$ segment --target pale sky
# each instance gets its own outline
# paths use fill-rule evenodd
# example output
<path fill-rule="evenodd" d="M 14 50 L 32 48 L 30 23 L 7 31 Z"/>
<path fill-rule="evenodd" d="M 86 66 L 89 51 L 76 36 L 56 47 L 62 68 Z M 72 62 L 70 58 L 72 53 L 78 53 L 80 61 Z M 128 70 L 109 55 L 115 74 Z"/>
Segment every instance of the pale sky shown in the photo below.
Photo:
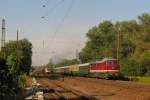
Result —
<path fill-rule="evenodd" d="M 145 12 L 150 13 L 150 0 L 0 0 L 0 19 L 5 18 L 6 20 L 6 40 L 12 40 L 16 39 L 16 30 L 19 29 L 19 37 L 28 39 L 32 42 L 33 46 L 33 54 L 32 65 L 39 65 L 46 64 L 50 58 L 57 59 L 70 58 L 74 58 L 76 49 L 80 49 L 84 47 L 86 39 L 86 33 L 91 27 L 96 25 L 104 20 L 110 20 L 114 22 L 116 21 L 137 19 L 135 18 Z"/>

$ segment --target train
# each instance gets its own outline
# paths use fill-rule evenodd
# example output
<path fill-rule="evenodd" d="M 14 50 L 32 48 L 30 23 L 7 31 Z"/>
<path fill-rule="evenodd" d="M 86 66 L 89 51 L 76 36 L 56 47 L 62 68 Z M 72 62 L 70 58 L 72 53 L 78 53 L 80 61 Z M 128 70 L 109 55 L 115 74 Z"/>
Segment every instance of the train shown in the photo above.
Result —
<path fill-rule="evenodd" d="M 111 58 L 105 58 L 103 59 L 98 61 L 87 63 L 81 64 L 77 64 L 66 66 L 55 68 L 53 70 L 54 73 L 57 74 L 61 74 L 67 76 L 78 76 L 98 78 L 109 79 L 115 79 L 119 77 L 120 66 L 117 59 Z"/>

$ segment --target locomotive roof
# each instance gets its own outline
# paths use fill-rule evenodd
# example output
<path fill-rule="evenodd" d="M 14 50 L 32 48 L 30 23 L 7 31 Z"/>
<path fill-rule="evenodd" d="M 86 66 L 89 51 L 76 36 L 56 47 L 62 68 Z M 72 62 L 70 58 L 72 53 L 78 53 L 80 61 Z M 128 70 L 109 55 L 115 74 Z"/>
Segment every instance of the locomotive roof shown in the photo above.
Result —
<path fill-rule="evenodd" d="M 99 61 L 92 62 L 91 64 L 100 63 L 110 60 L 116 60 L 118 59 L 110 58 L 105 58 Z"/>

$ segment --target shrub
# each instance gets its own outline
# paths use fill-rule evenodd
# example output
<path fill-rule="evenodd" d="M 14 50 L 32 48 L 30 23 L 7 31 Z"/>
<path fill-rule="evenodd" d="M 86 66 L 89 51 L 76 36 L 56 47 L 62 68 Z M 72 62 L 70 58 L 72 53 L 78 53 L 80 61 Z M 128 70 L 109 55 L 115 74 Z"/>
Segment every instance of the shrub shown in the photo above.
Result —
<path fill-rule="evenodd" d="M 123 60 L 121 63 L 121 73 L 122 73 L 129 76 L 140 76 L 144 75 L 144 70 L 145 68 L 139 63 L 138 63 L 135 61 L 131 59 L 125 59 L 127 60 Z"/>

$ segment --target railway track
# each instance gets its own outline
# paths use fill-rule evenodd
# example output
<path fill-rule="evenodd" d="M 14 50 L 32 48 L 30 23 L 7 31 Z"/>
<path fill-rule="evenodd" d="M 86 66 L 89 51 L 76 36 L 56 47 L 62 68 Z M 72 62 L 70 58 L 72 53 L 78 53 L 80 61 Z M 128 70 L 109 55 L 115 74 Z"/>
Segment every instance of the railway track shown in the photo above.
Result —
<path fill-rule="evenodd" d="M 91 96 L 80 91 L 71 87 L 66 84 L 63 83 L 63 82 L 56 80 L 51 80 L 46 78 L 44 79 L 37 79 L 37 82 L 41 84 L 42 86 L 49 87 L 53 89 L 54 89 L 54 91 L 50 93 L 46 93 L 44 94 L 45 100 L 100 100 L 100 98 L 97 98 L 93 96 Z"/>

